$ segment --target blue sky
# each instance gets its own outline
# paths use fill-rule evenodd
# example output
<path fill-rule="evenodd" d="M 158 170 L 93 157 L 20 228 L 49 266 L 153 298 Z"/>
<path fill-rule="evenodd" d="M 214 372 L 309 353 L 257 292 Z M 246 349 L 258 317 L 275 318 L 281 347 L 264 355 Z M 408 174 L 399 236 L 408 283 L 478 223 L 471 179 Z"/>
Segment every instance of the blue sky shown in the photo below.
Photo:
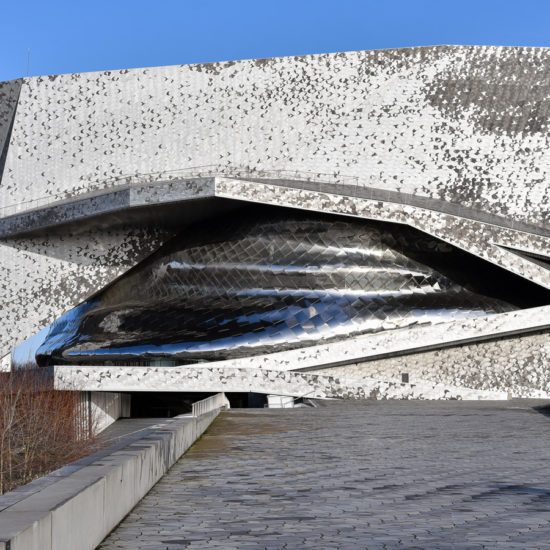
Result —
<path fill-rule="evenodd" d="M 550 46 L 550 0 L 544 0 L 294 0 L 159 0 L 146 2 L 141 0 L 47 1 L 5 1 L 1 7 L 2 27 L 0 34 L 0 80 L 25 76 L 27 71 L 27 49 L 31 50 L 30 75 L 51 74 L 248 58 L 436 44 L 476 44 Z"/>

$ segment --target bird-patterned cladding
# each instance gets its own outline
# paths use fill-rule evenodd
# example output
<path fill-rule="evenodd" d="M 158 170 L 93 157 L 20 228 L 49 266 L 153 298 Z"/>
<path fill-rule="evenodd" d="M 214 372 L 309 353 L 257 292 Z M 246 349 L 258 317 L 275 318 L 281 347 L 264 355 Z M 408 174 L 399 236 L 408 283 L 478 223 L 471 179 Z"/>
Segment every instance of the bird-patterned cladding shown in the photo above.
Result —
<path fill-rule="evenodd" d="M 60 362 L 81 363 L 149 361 L 153 358 L 171 358 L 180 362 L 220 359 L 252 355 L 315 344 L 362 334 L 508 311 L 516 307 L 496 297 L 484 295 L 474 286 L 465 283 L 458 251 L 445 243 L 404 226 L 299 214 L 294 212 L 265 210 L 251 215 L 245 210 L 232 217 L 191 227 L 98 295 L 65 315 L 55 323 L 36 356 L 42 364 Z M 478 271 L 465 279 L 479 279 L 482 274 Z"/>

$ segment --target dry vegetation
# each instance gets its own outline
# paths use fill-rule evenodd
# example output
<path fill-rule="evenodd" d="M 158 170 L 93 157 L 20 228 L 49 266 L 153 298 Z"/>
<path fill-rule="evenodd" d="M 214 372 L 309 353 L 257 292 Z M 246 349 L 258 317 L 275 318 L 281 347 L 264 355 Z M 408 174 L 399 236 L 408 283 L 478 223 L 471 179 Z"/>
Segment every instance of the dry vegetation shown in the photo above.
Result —
<path fill-rule="evenodd" d="M 47 371 L 35 368 L 28 368 L 9 373 L 0 373 L 0 495 L 90 453 L 97 449 L 97 440 L 90 435 L 94 433 L 92 421 L 87 414 L 87 406 L 82 402 L 81 393 L 74 391 L 58 391 L 53 389 Z"/>

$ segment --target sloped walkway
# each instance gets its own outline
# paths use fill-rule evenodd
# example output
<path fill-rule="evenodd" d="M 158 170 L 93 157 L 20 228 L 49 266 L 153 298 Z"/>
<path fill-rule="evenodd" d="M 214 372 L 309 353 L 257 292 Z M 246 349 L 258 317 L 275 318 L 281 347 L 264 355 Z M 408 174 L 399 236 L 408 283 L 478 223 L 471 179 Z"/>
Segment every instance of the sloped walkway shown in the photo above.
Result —
<path fill-rule="evenodd" d="M 101 550 L 126 549 L 290 549 L 313 548 L 327 550 L 394 548 L 423 549 L 550 548 L 550 418 L 531 408 L 542 403 L 531 401 L 480 402 L 347 402 L 333 402 L 316 409 L 231 411 L 222 414 L 193 448 L 181 459 L 103 543 Z"/>

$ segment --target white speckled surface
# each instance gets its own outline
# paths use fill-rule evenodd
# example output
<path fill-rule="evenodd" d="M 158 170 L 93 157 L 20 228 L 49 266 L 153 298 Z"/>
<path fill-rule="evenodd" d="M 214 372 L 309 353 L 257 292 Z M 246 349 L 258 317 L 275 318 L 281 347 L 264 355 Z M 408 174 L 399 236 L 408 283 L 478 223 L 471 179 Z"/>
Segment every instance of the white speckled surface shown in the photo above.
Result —
<path fill-rule="evenodd" d="M 68 197 L 101 187 L 108 188 L 121 176 L 143 185 L 56 211 L 60 217 L 87 217 L 89 212 L 212 196 L 408 224 L 549 289 L 550 269 L 508 249 L 513 249 L 550 257 L 550 201 L 549 48 L 439 46 L 116 71 L 31 78 L 0 84 L 0 207 L 63 194 Z M 335 367 L 358 378 L 349 387 L 371 387 L 367 378 L 393 377 L 402 364 L 395 358 L 364 362 L 382 349 L 411 356 L 411 370 L 429 385 L 457 388 L 463 384 L 482 392 L 512 391 L 525 396 L 548 391 L 546 379 L 548 308 L 469 321 L 460 326 L 378 335 L 369 340 L 294 351 L 286 358 L 276 354 L 243 360 L 247 365 L 277 371 L 318 366 L 356 358 L 362 365 Z M 0 356 L 139 262 L 171 236 L 170 231 L 128 227 L 94 229 L 89 232 L 0 239 Z M 307 174 L 329 174 L 328 179 L 439 200 L 518 223 L 532 224 L 533 232 L 516 230 L 409 204 L 340 195 L 336 192 L 315 191 L 227 177 L 146 185 L 174 177 L 174 171 L 208 166 L 255 171 L 295 170 Z M 429 347 L 451 343 L 442 331 L 452 328 L 454 340 L 492 338 L 501 333 L 540 329 L 538 333 L 499 341 L 462 345 L 449 350 L 411 353 L 420 334 Z M 500 368 L 496 361 L 501 346 L 508 346 L 514 357 Z M 209 366 L 215 374 L 243 368 L 226 362 Z M 475 377 L 477 353 L 488 364 Z M 527 374 L 512 376 L 507 384 L 507 368 Z"/>
<path fill-rule="evenodd" d="M 457 202 L 515 219 L 548 225 L 549 208 L 548 179 L 550 168 L 547 79 L 550 67 L 550 49 L 540 48 L 453 46 L 425 47 L 356 52 L 24 78 L 22 84 L 2 185 L 1 206 L 55 192 L 84 189 L 93 182 L 128 174 L 158 172 L 211 164 L 257 168 L 297 170 L 356 176 L 362 184 Z"/>
<path fill-rule="evenodd" d="M 195 366 L 175 367 L 125 367 L 55 366 L 54 371 L 55 388 L 60 389 L 79 389 L 87 391 L 153 391 L 216 392 L 256 392 L 280 395 L 306 396 L 311 398 L 436 399 L 506 399 L 506 393 L 494 391 L 480 391 L 463 387 L 453 387 L 419 381 L 415 384 L 406 384 L 393 380 L 368 379 L 364 378 L 358 380 L 336 377 L 329 374 L 300 373 L 247 368 Z"/>

